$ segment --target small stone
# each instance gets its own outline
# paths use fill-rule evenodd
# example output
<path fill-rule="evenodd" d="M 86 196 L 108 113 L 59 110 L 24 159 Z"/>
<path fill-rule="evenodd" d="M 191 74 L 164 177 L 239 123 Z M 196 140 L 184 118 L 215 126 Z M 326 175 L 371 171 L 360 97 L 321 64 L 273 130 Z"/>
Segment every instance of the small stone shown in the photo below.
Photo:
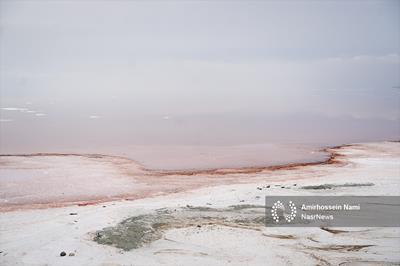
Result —
<path fill-rule="evenodd" d="M 60 254 L 60 256 L 63 256 L 61 257 L 66 256 L 66 252 L 62 251 Z"/>
<path fill-rule="evenodd" d="M 281 186 L 281 188 L 285 188 L 285 186 Z"/>
<path fill-rule="evenodd" d="M 266 188 L 270 188 L 270 185 L 267 185 Z"/>
<path fill-rule="evenodd" d="M 77 215 L 77 213 L 69 213 L 69 215 Z"/>
<path fill-rule="evenodd" d="M 201 225 L 197 225 L 198 228 L 201 228 Z"/>
<path fill-rule="evenodd" d="M 293 184 L 293 186 L 297 186 L 297 184 Z"/>
<path fill-rule="evenodd" d="M 71 252 L 70 254 L 69 252 L 69 256 L 75 256 L 75 253 Z"/>
<path fill-rule="evenodd" d="M 257 187 L 258 190 L 262 190 L 262 188 L 261 187 Z"/>

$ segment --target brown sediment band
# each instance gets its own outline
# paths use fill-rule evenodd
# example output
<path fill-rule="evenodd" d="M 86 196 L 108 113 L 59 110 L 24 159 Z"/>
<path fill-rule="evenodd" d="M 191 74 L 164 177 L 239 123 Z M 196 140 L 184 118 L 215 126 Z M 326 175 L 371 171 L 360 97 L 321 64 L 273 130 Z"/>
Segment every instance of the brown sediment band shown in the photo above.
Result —
<path fill-rule="evenodd" d="M 153 196 L 144 194 L 136 196 L 121 194 L 122 195 L 111 197 L 101 197 L 90 199 L 81 200 L 75 199 L 77 200 L 71 200 L 46 203 L 19 204 L 12 204 L 5 206 L 0 206 L 0 212 L 10 212 L 18 210 L 46 209 L 53 208 L 58 208 L 72 206 L 84 207 L 93 205 L 104 204 L 115 201 L 120 201 L 125 200 L 130 201 L 147 198 Z"/>
<path fill-rule="evenodd" d="M 266 171 L 285 170 L 289 170 L 301 167 L 328 164 L 336 164 L 343 163 L 338 159 L 343 156 L 334 151 L 345 147 L 354 146 L 352 145 L 342 145 L 333 147 L 325 148 L 320 151 L 324 152 L 329 153 L 329 157 L 325 160 L 312 162 L 294 163 L 285 164 L 279 165 L 266 166 L 252 167 L 230 168 L 220 168 L 200 170 L 183 170 L 179 171 L 173 170 L 170 171 L 168 170 L 163 171 L 147 169 L 145 170 L 148 171 L 159 176 L 180 175 L 188 176 L 203 175 L 215 175 L 242 174 L 254 174 Z"/>

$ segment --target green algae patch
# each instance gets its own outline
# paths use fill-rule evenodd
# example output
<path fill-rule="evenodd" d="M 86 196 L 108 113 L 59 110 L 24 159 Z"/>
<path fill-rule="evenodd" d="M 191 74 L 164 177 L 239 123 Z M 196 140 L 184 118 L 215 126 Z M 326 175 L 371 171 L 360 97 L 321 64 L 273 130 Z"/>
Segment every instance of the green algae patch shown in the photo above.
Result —
<path fill-rule="evenodd" d="M 195 227 L 200 228 L 204 226 L 217 225 L 221 226 L 238 227 L 250 229 L 256 229 L 271 221 L 265 221 L 265 211 L 264 206 L 260 205 L 236 205 L 225 208 L 193 207 L 189 207 L 178 209 L 169 209 L 165 208 L 157 210 L 153 214 L 140 215 L 126 219 L 114 226 L 105 228 L 95 232 L 93 240 L 100 244 L 112 246 L 127 251 L 139 248 L 151 243 L 162 238 L 165 231 L 171 229 L 175 229 L 189 227 Z"/>
<path fill-rule="evenodd" d="M 109 245 L 125 250 L 137 249 L 148 243 L 150 243 L 161 238 L 162 236 L 161 230 L 162 226 L 167 224 L 168 217 L 160 215 L 139 215 L 141 216 L 132 217 L 125 220 L 113 227 L 108 227 L 95 233 L 94 241 L 100 244 Z M 155 221 L 160 219 L 166 221 Z"/>
<path fill-rule="evenodd" d="M 233 205 L 229 206 L 233 211 L 238 210 L 251 209 L 260 208 L 264 209 L 266 207 L 262 205 L 243 204 L 239 204 L 241 205 Z"/>

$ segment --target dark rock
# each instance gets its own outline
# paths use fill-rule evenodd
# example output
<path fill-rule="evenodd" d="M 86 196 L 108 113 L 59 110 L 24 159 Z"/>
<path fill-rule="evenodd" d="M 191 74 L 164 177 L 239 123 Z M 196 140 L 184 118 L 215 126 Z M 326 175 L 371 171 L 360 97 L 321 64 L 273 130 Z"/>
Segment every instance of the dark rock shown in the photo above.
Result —
<path fill-rule="evenodd" d="M 321 189 L 321 190 L 338 188 L 353 187 L 359 187 L 370 186 L 374 186 L 374 184 L 372 183 L 347 183 L 343 184 L 329 184 L 313 185 L 300 187 L 303 189 L 308 189 L 317 190 Z"/>
<path fill-rule="evenodd" d="M 198 228 L 201 228 L 201 225 L 197 225 Z"/>
<path fill-rule="evenodd" d="M 69 213 L 69 215 L 77 215 L 77 213 Z"/>
<path fill-rule="evenodd" d="M 267 185 L 266 188 L 270 188 L 270 185 Z"/>
<path fill-rule="evenodd" d="M 262 188 L 261 187 L 257 187 L 258 190 L 262 190 Z"/>
<path fill-rule="evenodd" d="M 70 254 L 69 252 L 69 256 L 75 256 L 75 253 L 71 252 Z"/>
<path fill-rule="evenodd" d="M 62 251 L 60 254 L 60 256 L 63 256 L 61 257 L 66 256 L 66 252 Z"/>

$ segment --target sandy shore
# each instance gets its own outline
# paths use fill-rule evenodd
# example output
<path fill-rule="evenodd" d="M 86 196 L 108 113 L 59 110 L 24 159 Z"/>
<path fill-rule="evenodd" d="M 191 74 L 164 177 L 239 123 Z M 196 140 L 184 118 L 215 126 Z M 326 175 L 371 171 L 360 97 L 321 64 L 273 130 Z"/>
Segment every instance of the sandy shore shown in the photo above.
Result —
<path fill-rule="evenodd" d="M 0 265 L 7 265 L 278 265 L 396 265 L 400 263 L 400 230 L 396 228 L 267 228 L 262 221 L 264 197 L 268 195 L 400 195 L 400 143 L 392 142 L 358 144 L 329 149 L 333 156 L 323 163 L 260 168 L 232 169 L 192 172 L 150 172 L 131 161 L 119 157 L 52 155 L 9 157 L 1 158 L 0 173 L 2 178 L 0 186 L 2 213 L 0 217 Z M 309 186 L 326 186 L 330 189 L 305 189 Z M 32 178 L 31 183 L 25 186 L 28 176 Z M 48 172 L 47 178 L 42 177 L 43 170 Z M 58 208 L 46 208 L 51 206 L 63 206 Z M 60 257 L 62 251 L 68 256 Z M 93 205 L 88 203 L 103 202 Z"/>

